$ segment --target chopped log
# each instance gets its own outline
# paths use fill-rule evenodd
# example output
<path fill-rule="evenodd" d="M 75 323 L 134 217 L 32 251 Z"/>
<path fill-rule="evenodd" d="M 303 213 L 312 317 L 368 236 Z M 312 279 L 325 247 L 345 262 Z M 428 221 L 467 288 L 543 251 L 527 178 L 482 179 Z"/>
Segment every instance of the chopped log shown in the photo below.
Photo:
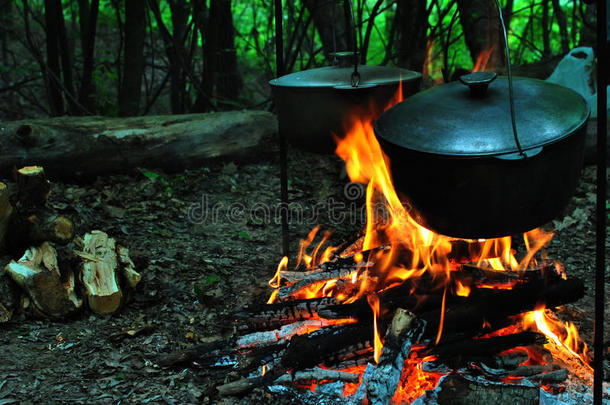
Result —
<path fill-rule="evenodd" d="M 89 179 L 97 175 L 125 172 L 138 167 L 158 168 L 168 171 L 175 171 L 190 167 L 197 167 L 203 162 L 212 158 L 235 156 L 252 156 L 255 151 L 260 152 L 266 150 L 277 130 L 277 119 L 271 112 L 243 110 L 217 113 L 119 118 L 91 117 L 62 117 L 47 119 L 18 121 L 3 124 L 2 159 L 0 163 L 0 175 L 7 176 L 13 168 L 34 164 L 44 166 L 47 173 L 54 178 Z"/>
<path fill-rule="evenodd" d="M 22 216 L 22 211 L 18 210 L 18 219 L 16 215 L 12 225 L 20 232 L 20 239 L 22 239 L 22 244 L 38 244 L 47 241 L 64 246 L 74 238 L 74 226 L 72 220 L 64 216 L 57 215 L 54 210 L 46 208 L 40 208 L 26 217 Z"/>
<path fill-rule="evenodd" d="M 372 405 L 383 405 L 388 404 L 397 389 L 405 360 L 408 356 L 414 343 L 417 342 L 423 333 L 425 326 L 425 322 L 418 320 L 414 314 L 403 309 L 399 308 L 395 313 L 390 326 L 385 336 L 382 352 L 376 368 L 365 383 L 368 401 Z"/>
<path fill-rule="evenodd" d="M 53 209 L 47 206 L 46 202 L 51 190 L 51 185 L 47 179 L 43 168 L 39 166 L 27 166 L 15 171 L 17 186 L 17 191 L 12 197 L 12 203 L 15 208 L 10 224 L 10 236 L 7 240 L 7 249 L 14 254 L 21 254 L 27 247 L 49 241 L 59 245 L 64 245 L 71 241 L 74 235 L 74 226 L 71 219 L 59 214 Z"/>
<path fill-rule="evenodd" d="M 0 324 L 10 320 L 14 311 L 18 306 L 19 302 L 19 293 L 17 285 L 14 282 L 6 273 L 0 273 Z"/>
<path fill-rule="evenodd" d="M 44 207 L 51 190 L 50 182 L 47 179 L 43 167 L 37 166 L 27 166 L 15 171 L 15 174 L 17 186 L 17 199 L 21 207 L 28 208 L 39 208 Z"/>
<path fill-rule="evenodd" d="M 478 382 L 467 379 L 461 375 L 451 374 L 444 378 L 440 384 L 440 389 L 438 393 L 438 405 L 478 405 L 501 404 L 528 405 L 538 405 L 540 400 L 539 397 L 539 388 L 527 386 L 506 384 L 482 384 Z"/>
<path fill-rule="evenodd" d="M 5 270 L 10 277 L 26 292 L 34 306 L 35 310 L 44 316 L 55 319 L 61 319 L 79 309 L 82 305 L 82 300 L 76 296 L 74 277 L 72 273 L 67 273 L 67 280 L 62 280 L 57 263 L 57 254 L 53 246 L 45 241 L 40 247 L 28 249 L 19 261 L 12 261 L 6 266 Z"/>
<path fill-rule="evenodd" d="M 339 381 L 351 383 L 355 383 L 359 382 L 360 375 L 358 373 L 354 373 L 316 367 L 311 369 L 301 370 L 294 373 L 287 373 L 277 378 L 274 382 L 275 384 L 304 383 L 327 381 Z"/>
<path fill-rule="evenodd" d="M 94 312 L 101 315 L 115 313 L 123 302 L 123 292 L 120 281 L 122 275 L 127 282 L 127 286 L 134 287 L 140 279 L 140 275 L 133 269 L 133 262 L 129 259 L 128 250 L 116 245 L 115 240 L 102 231 L 94 230 L 85 235 L 82 240 L 77 240 L 77 244 L 81 246 L 81 251 L 74 251 L 75 255 L 81 259 L 82 263 L 79 274 L 79 278 L 84 287 L 85 293 L 89 307 Z"/>
<path fill-rule="evenodd" d="M 121 273 L 126 284 L 129 288 L 135 289 L 137 285 L 141 280 L 141 276 L 135 269 L 135 265 L 131 259 L 129 255 L 129 249 L 120 245 L 117 245 L 116 248 L 118 260 L 121 267 Z"/>
<path fill-rule="evenodd" d="M 11 221 L 11 216 L 13 212 L 13 208 L 9 200 L 9 193 L 6 184 L 0 182 L 0 252 L 2 252 L 4 248 L 4 244 L 5 236 L 7 232 L 9 225 Z"/>

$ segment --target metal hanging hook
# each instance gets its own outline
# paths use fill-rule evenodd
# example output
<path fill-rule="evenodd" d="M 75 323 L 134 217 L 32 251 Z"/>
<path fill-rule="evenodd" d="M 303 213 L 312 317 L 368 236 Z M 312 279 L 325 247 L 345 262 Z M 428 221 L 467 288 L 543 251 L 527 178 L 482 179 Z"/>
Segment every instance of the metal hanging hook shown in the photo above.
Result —
<path fill-rule="evenodd" d="M 502 30 L 505 49 L 504 49 L 506 58 L 508 82 L 509 88 L 509 99 L 510 105 L 511 121 L 515 143 L 518 149 L 519 153 L 523 158 L 527 157 L 521 146 L 518 136 L 516 123 L 514 101 L 513 86 L 511 64 L 509 48 L 507 36 L 507 32 L 503 17 L 502 10 L 499 0 L 495 0 L 498 11 L 499 19 Z"/>

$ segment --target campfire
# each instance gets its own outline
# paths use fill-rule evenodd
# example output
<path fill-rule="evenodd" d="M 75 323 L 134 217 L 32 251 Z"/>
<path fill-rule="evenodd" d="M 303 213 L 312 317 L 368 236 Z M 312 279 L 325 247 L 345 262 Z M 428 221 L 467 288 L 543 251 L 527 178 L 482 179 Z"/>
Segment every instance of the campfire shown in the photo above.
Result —
<path fill-rule="evenodd" d="M 419 225 L 394 189 L 388 167 L 391 163 L 384 155 L 373 133 L 372 122 L 379 112 L 373 108 L 352 114 L 345 138 L 337 139 L 336 153 L 344 160 L 351 181 L 366 184 L 367 223 L 362 235 L 350 244 L 329 246 L 330 231 L 322 232 L 317 226 L 303 239 L 295 263 L 283 256 L 269 284 L 273 289 L 266 304 L 236 313 L 238 337 L 197 350 L 197 363 L 202 366 L 231 366 L 239 369 L 244 378 L 216 387 L 222 395 L 240 394 L 256 386 L 280 387 L 285 385 L 342 396 L 354 403 L 385 404 L 408 404 L 443 385 L 442 395 L 457 390 L 471 400 L 482 393 L 488 400 L 490 391 L 502 392 L 498 398 L 518 396 L 537 403 L 541 388 L 555 394 L 568 376 L 568 369 L 586 379 L 590 378 L 590 360 L 586 344 L 580 340 L 575 325 L 559 321 L 552 308 L 581 299 L 584 293 L 583 282 L 567 276 L 562 265 L 545 256 L 544 249 L 553 236 L 552 232 L 536 229 L 523 233 L 522 245 L 508 237 L 473 240 L 452 238 L 432 232 Z M 160 364 L 169 365 L 193 357 L 193 353 L 168 355 Z M 400 89 L 388 107 L 403 99 Z"/>

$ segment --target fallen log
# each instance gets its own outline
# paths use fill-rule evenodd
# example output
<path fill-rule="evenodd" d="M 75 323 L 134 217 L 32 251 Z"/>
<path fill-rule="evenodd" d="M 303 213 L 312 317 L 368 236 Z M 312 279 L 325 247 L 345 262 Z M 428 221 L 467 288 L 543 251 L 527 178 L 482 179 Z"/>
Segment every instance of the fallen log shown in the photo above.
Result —
<path fill-rule="evenodd" d="M 390 326 L 385 336 L 382 352 L 377 365 L 367 381 L 362 381 L 366 386 L 366 394 L 369 404 L 374 405 L 385 405 L 389 403 L 399 384 L 405 360 L 408 356 L 414 343 L 418 341 L 424 330 L 425 326 L 425 322 L 418 320 L 414 314 L 399 308 L 395 313 Z"/>
<path fill-rule="evenodd" d="M 63 117 L 47 119 L 18 121 L 3 124 L 2 159 L 0 163 L 0 176 L 8 177 L 14 167 L 33 165 L 42 165 L 52 178 L 87 179 L 101 174 L 122 173 L 141 166 L 169 171 L 176 171 L 191 167 L 196 167 L 206 160 L 213 158 L 235 156 L 251 156 L 254 151 L 263 151 L 277 131 L 277 119 L 271 112 L 243 110 L 218 113 L 121 118 L 87 117 Z"/>
<path fill-rule="evenodd" d="M 55 319 L 60 319 L 77 311 L 82 305 L 82 300 L 76 296 L 74 275 L 69 271 L 63 280 L 57 264 L 57 253 L 51 244 L 45 242 L 40 247 L 28 249 L 19 261 L 12 261 L 6 266 L 5 271 L 27 294 L 30 298 L 35 310 L 43 316 Z"/>

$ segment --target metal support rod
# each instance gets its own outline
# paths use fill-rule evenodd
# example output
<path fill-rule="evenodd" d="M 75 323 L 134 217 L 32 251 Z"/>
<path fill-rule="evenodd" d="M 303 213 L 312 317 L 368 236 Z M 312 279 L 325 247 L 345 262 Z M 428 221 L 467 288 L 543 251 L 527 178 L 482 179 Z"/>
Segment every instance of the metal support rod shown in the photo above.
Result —
<path fill-rule="evenodd" d="M 597 199 L 596 222 L 596 265 L 595 288 L 595 314 L 594 337 L 594 377 L 593 392 L 595 405 L 602 405 L 603 386 L 604 332 L 604 312 L 605 276 L 606 258 L 605 254 L 606 224 L 607 166 L 607 82 L 608 66 L 607 5 L 606 0 L 597 0 L 597 7 L 597 130 Z"/>
<path fill-rule="evenodd" d="M 280 168 L 281 196 L 281 204 L 280 209 L 282 236 L 282 250 L 284 256 L 289 256 L 289 240 L 288 217 L 288 185 L 287 162 L 287 138 L 280 125 L 279 130 Z M 275 0 L 275 24 L 276 46 L 276 76 L 280 77 L 284 75 L 283 33 L 283 21 L 282 0 Z"/>

